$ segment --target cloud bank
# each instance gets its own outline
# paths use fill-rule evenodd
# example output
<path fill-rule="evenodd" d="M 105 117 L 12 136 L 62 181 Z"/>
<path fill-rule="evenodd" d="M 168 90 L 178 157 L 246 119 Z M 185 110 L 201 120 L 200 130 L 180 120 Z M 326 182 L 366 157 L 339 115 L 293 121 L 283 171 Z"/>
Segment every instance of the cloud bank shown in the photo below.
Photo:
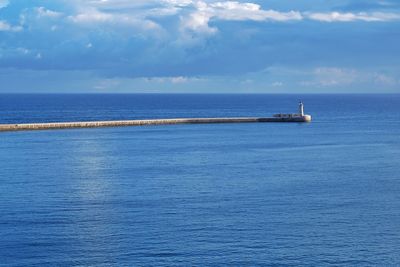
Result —
<path fill-rule="evenodd" d="M 393 1 L 360 1 L 340 0 L 330 3 L 320 0 L 311 3 L 303 1 L 294 2 L 288 0 L 265 2 L 261 1 L 185 0 L 103 0 L 15 1 L 0 0 L 0 69 L 22 70 L 44 72 L 58 71 L 85 73 L 84 77 L 108 81 L 116 79 L 143 79 L 154 82 L 161 81 L 177 85 L 199 83 L 219 77 L 237 77 L 242 75 L 246 81 L 263 79 L 244 77 L 252 73 L 260 73 L 264 70 L 273 67 L 317 69 L 327 64 L 330 71 L 326 76 L 337 76 L 335 69 L 345 70 L 365 68 L 370 65 L 378 69 L 366 71 L 375 74 L 382 81 L 389 81 L 398 71 L 400 36 L 400 5 Z M 267 82 L 275 88 L 282 88 L 289 83 L 281 80 L 275 72 L 276 77 Z M 105 88 L 119 83 L 107 82 Z M 325 79 L 325 84 L 329 84 L 329 79 Z"/>

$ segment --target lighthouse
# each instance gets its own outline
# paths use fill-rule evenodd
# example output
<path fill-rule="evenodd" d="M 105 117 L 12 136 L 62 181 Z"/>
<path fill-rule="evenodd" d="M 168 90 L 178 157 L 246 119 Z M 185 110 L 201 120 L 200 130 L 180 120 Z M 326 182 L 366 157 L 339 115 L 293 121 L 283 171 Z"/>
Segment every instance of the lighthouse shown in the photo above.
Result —
<path fill-rule="evenodd" d="M 304 113 L 304 105 L 302 101 L 300 101 L 298 107 L 298 112 L 296 113 L 285 114 L 281 113 L 277 114 L 274 114 L 273 117 L 274 118 L 278 119 L 280 121 L 284 121 L 303 122 L 311 122 L 312 118 L 311 115 L 308 115 Z"/>
<path fill-rule="evenodd" d="M 302 116 L 306 115 L 304 113 L 304 105 L 301 100 L 299 103 L 299 110 L 298 114 Z"/>

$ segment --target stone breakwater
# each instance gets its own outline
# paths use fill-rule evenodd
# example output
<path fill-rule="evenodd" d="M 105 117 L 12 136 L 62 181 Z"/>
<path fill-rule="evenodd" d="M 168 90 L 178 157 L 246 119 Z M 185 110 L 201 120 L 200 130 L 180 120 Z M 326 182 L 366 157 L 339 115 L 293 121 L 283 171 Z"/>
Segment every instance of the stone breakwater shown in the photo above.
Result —
<path fill-rule="evenodd" d="M 17 131 L 40 130 L 62 129 L 77 128 L 85 128 L 108 127 L 136 126 L 157 125 L 180 124 L 195 124 L 218 123 L 245 123 L 268 122 L 310 122 L 312 118 L 307 116 L 288 118 L 277 118 L 273 117 L 269 118 L 242 117 L 234 118 L 189 118 L 167 119 L 132 120 L 112 121 L 100 121 L 78 122 L 66 122 L 44 123 L 8 124 L 0 124 L 0 131 Z"/>

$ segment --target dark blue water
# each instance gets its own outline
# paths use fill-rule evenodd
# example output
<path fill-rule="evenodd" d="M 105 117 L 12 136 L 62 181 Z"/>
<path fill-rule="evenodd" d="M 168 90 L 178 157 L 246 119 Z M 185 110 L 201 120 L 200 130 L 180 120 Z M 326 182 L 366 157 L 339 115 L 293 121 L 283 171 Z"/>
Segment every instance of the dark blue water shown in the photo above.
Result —
<path fill-rule="evenodd" d="M 277 123 L 181 125 L 0 133 L 0 266 L 266 266 L 270 265 L 299 266 L 383 266 L 400 265 L 400 95 L 71 95 L 0 95 L 0 123 L 176 117 L 267 116 L 276 112 L 294 112 L 300 97 L 305 103 L 306 113 L 313 114 L 312 124 L 281 124 Z"/>

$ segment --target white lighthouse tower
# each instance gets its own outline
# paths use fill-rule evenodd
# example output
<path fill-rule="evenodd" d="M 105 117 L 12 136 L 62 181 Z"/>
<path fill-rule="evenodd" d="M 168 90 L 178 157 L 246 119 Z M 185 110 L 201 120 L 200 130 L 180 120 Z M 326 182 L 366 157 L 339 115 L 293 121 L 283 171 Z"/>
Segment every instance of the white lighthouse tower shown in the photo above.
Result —
<path fill-rule="evenodd" d="M 299 104 L 299 112 L 298 110 L 299 115 L 305 123 L 306 122 L 311 122 L 312 118 L 311 115 L 308 115 L 304 113 L 304 105 L 302 101 L 300 101 Z"/>
<path fill-rule="evenodd" d="M 301 100 L 299 103 L 299 110 L 298 114 L 302 116 L 306 115 L 304 113 L 304 105 Z"/>

